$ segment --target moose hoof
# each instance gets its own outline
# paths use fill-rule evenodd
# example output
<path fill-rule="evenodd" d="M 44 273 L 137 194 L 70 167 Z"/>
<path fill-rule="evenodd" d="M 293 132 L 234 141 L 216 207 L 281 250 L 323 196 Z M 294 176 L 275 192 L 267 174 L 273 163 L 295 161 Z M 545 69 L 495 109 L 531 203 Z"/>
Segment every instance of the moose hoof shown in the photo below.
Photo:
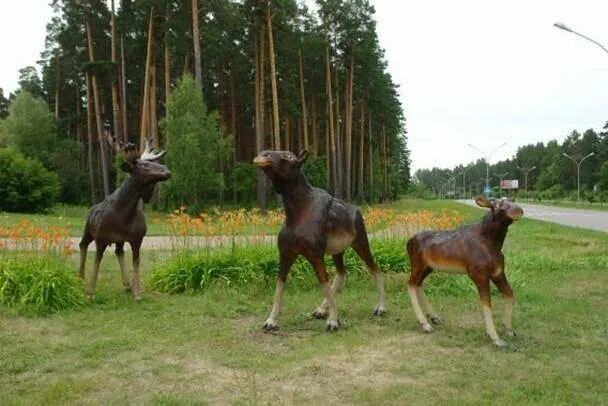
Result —
<path fill-rule="evenodd" d="M 433 328 L 429 323 L 426 323 L 422 324 L 422 329 L 424 333 L 432 333 L 434 329 Z"/>
<path fill-rule="evenodd" d="M 326 327 L 326 331 L 331 332 L 337 331 L 339 328 L 339 321 L 329 320 L 328 319 Z"/>
<path fill-rule="evenodd" d="M 444 323 L 443 319 L 442 319 L 438 316 L 431 316 L 430 319 L 431 323 L 435 325 L 440 325 Z"/>
<path fill-rule="evenodd" d="M 268 320 L 264 323 L 263 328 L 264 332 L 274 332 L 279 330 L 279 327 L 274 321 Z"/>
<path fill-rule="evenodd" d="M 89 294 L 88 297 L 90 303 L 94 303 L 95 299 L 95 294 Z"/>
<path fill-rule="evenodd" d="M 135 296 L 135 298 L 134 298 L 136 303 L 138 303 L 138 304 L 142 302 L 142 297 L 140 296 Z"/>
<path fill-rule="evenodd" d="M 328 314 L 328 312 L 327 310 L 320 307 L 319 307 L 312 312 L 312 316 L 317 319 L 323 319 L 327 318 Z"/>
<path fill-rule="evenodd" d="M 374 316 L 382 316 L 386 313 L 386 309 L 382 306 L 377 306 L 375 310 L 374 311 Z"/>
<path fill-rule="evenodd" d="M 500 349 L 504 349 L 508 348 L 509 344 L 505 341 L 499 338 L 494 341 L 494 345 Z"/>
<path fill-rule="evenodd" d="M 516 333 L 512 330 L 506 330 L 505 335 L 505 336 L 510 337 L 515 337 L 516 335 Z"/>

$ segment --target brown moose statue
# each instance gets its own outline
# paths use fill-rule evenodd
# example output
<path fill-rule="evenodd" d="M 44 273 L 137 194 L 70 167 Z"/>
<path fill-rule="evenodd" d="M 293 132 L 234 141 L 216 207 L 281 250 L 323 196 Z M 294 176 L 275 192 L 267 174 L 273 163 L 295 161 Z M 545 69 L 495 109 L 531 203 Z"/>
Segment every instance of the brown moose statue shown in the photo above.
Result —
<path fill-rule="evenodd" d="M 253 161 L 256 166 L 264 171 L 273 184 L 275 190 L 282 198 L 286 217 L 278 236 L 279 260 L 279 271 L 273 307 L 263 327 L 266 332 L 278 330 L 277 320 L 281 310 L 286 279 L 291 266 L 299 255 L 305 256 L 314 269 L 324 295 L 323 303 L 312 313 L 315 318 L 326 318 L 326 330 L 335 331 L 339 326 L 337 309 L 334 297 L 343 284 L 346 272 L 343 259 L 344 252 L 348 247 L 352 247 L 368 267 L 375 279 L 378 303 L 373 314 L 382 315 L 385 311 L 385 298 L 382 273 L 373 259 L 370 251 L 367 234 L 362 215 L 356 207 L 333 197 L 325 191 L 311 186 L 301 171 L 301 167 L 309 154 L 304 150 L 297 155 L 288 151 L 262 151 Z M 324 254 L 331 254 L 336 268 L 336 275 L 331 287 L 324 261 Z"/>
<path fill-rule="evenodd" d="M 165 151 L 152 149 L 149 140 L 145 143 L 145 148 L 141 156 L 134 144 L 126 144 L 123 149 L 125 159 L 121 166 L 122 170 L 129 174 L 120 187 L 102 201 L 92 207 L 87 218 L 83 236 L 79 245 L 80 249 L 80 262 L 79 275 L 84 279 L 87 249 L 91 241 L 95 240 L 96 252 L 93 273 L 90 277 L 87 286 L 87 290 L 90 301 L 94 301 L 96 284 L 100 265 L 105 249 L 113 242 L 116 246 L 115 251 L 121 271 L 123 284 L 126 290 L 132 290 L 134 297 L 137 302 L 141 301 L 141 281 L 139 269 L 140 261 L 140 248 L 147 229 L 143 208 L 143 204 L 151 199 L 156 182 L 169 180 L 171 174 L 167 167 L 157 162 L 164 155 Z M 133 267 L 133 276 L 131 284 L 125 267 L 124 254 L 124 242 L 131 244 Z"/>
<path fill-rule="evenodd" d="M 502 248 L 509 226 L 516 220 L 523 216 L 523 209 L 513 202 L 506 199 L 498 200 L 481 195 L 474 198 L 478 206 L 490 209 L 480 222 L 470 225 L 465 225 L 450 231 L 423 231 L 411 237 L 407 243 L 407 250 L 411 265 L 411 273 L 408 283 L 408 292 L 414 312 L 424 332 L 430 333 L 434 330 L 429 321 L 434 324 L 441 324 L 442 320 L 429 304 L 422 286 L 424 280 L 433 270 L 465 273 L 473 280 L 479 292 L 486 332 L 497 347 L 506 348 L 508 343 L 500 338 L 495 328 L 492 315 L 490 293 L 490 280 L 494 283 L 503 296 L 505 302 L 504 323 L 507 336 L 515 336 L 512 326 L 512 312 L 513 294 L 505 274 L 505 264 Z"/>

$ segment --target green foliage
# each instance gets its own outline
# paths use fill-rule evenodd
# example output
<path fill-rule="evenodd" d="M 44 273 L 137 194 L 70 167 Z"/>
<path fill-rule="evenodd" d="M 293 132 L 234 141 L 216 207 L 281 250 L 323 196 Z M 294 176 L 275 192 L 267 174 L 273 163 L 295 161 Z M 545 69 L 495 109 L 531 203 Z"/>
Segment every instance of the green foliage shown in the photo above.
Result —
<path fill-rule="evenodd" d="M 47 171 L 38 160 L 26 158 L 20 154 L 9 149 L 0 149 L 0 210 L 15 212 L 39 212 L 47 210 L 54 205 L 59 194 L 59 184 L 56 174 Z"/>
<path fill-rule="evenodd" d="M 81 281 L 74 276 L 72 272 L 66 270 L 64 261 L 47 259 L 26 260 L 9 259 L 3 258 L 0 268 L 0 303 L 11 307 L 20 306 L 33 309 L 39 313 L 51 313 L 61 310 L 73 308 L 83 305 L 85 297 Z"/>
<path fill-rule="evenodd" d="M 89 197 L 88 192 L 88 174 L 78 163 L 80 158 L 84 153 L 84 148 L 82 144 L 78 144 L 76 141 L 69 139 L 59 141 L 56 153 L 53 155 L 51 163 L 54 171 L 57 175 L 60 183 L 61 189 L 59 199 L 62 203 L 75 204 L 86 202 Z M 124 173 L 120 170 L 118 173 Z"/>
<path fill-rule="evenodd" d="M 37 159 L 49 168 L 52 154 L 55 148 L 56 138 L 55 120 L 49 111 L 48 105 L 41 99 L 36 98 L 26 91 L 21 91 L 9 107 L 9 116 L 3 121 L 3 131 L 5 135 L 7 144 L 26 156 Z"/>
<path fill-rule="evenodd" d="M 302 167 L 302 171 L 311 185 L 321 188 L 325 188 L 327 179 L 326 162 L 326 157 L 320 157 L 315 159 L 311 157 L 309 157 Z"/>
<path fill-rule="evenodd" d="M 411 184 L 410 189 L 408 195 L 412 196 L 413 198 L 422 199 L 431 199 L 434 197 L 432 192 L 424 183 L 420 182 L 416 182 Z"/>
<path fill-rule="evenodd" d="M 168 145 L 166 162 L 173 174 L 172 180 L 163 185 L 161 189 L 168 204 L 172 209 L 183 205 L 199 207 L 206 201 L 218 198 L 225 186 L 221 166 L 222 161 L 228 157 L 231 138 L 224 137 L 219 127 L 219 118 L 216 112 L 208 112 L 200 90 L 191 76 L 186 75 L 179 82 L 176 88 L 172 93 L 167 104 L 167 114 L 161 123 Z"/>
<path fill-rule="evenodd" d="M 250 163 L 237 162 L 232 170 L 231 183 L 231 188 L 236 194 L 237 200 L 242 201 L 255 201 L 257 178 L 258 174 L 255 166 Z"/>
<path fill-rule="evenodd" d="M 564 191 L 561 185 L 553 185 L 553 186 L 538 193 L 538 198 L 541 200 L 554 200 L 562 198 L 564 195 Z"/>

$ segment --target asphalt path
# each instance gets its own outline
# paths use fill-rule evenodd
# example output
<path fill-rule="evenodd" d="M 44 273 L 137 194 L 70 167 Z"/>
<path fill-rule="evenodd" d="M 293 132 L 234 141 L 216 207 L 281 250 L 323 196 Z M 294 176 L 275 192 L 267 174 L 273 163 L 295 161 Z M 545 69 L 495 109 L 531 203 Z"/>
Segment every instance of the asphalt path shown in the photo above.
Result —
<path fill-rule="evenodd" d="M 547 221 L 570 226 L 591 229 L 604 232 L 608 232 L 608 211 L 599 211 L 571 208 L 566 208 L 550 206 L 546 206 L 533 204 L 517 203 L 524 211 L 524 217 Z M 462 203 L 477 207 L 476 203 L 472 200 L 457 200 Z"/>

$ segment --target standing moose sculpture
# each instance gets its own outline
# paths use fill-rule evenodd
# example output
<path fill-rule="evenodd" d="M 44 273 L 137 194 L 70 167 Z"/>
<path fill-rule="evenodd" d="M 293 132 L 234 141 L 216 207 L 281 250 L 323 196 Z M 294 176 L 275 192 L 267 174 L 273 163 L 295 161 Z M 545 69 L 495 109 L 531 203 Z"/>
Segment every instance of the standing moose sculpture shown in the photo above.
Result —
<path fill-rule="evenodd" d="M 505 265 L 502 248 L 509 226 L 523 215 L 523 209 L 516 204 L 506 199 L 497 200 L 481 195 L 474 198 L 479 207 L 491 209 L 478 224 L 462 226 L 454 230 L 442 231 L 423 231 L 411 237 L 407 243 L 407 250 L 410 260 L 411 272 L 408 284 L 408 291 L 414 312 L 424 332 L 430 333 L 434 330 L 427 318 L 434 324 L 441 324 L 442 320 L 429 304 L 422 286 L 424 280 L 433 270 L 466 273 L 474 281 L 479 293 L 486 332 L 496 346 L 503 348 L 508 344 L 497 335 L 492 316 L 490 293 L 490 281 L 492 281 L 501 292 L 505 301 L 504 324 L 507 336 L 514 336 L 511 319 L 513 295 L 504 271 Z"/>
<path fill-rule="evenodd" d="M 152 149 L 148 139 L 140 156 L 134 144 L 128 144 L 123 147 L 125 159 L 121 166 L 122 170 L 129 174 L 121 186 L 99 203 L 92 207 L 87 218 L 83 236 L 79 245 L 80 249 L 80 261 L 79 276 L 84 278 L 88 245 L 94 240 L 96 245 L 96 255 L 92 274 L 87 285 L 87 291 L 90 301 L 94 301 L 96 284 L 98 276 L 100 263 L 104 252 L 108 245 L 115 243 L 116 247 L 115 251 L 121 271 L 123 284 L 126 290 L 131 289 L 137 302 L 141 301 L 141 285 L 139 269 L 140 259 L 140 248 L 147 229 L 142 203 L 150 201 L 156 182 L 169 180 L 171 174 L 167 167 L 157 162 L 165 153 L 165 151 Z M 129 242 L 132 249 L 133 271 L 132 283 L 130 284 L 124 261 L 124 242 Z"/>
<path fill-rule="evenodd" d="M 301 166 L 309 154 L 304 150 L 297 155 L 288 151 L 263 151 L 252 162 L 270 178 L 277 193 L 282 196 L 286 216 L 278 237 L 278 245 L 280 257 L 279 272 L 273 306 L 270 314 L 264 325 L 264 331 L 273 331 L 278 329 L 277 318 L 281 311 L 284 288 L 289 269 L 299 255 L 303 255 L 313 267 L 325 297 L 324 301 L 312 314 L 317 318 L 327 318 L 326 327 L 327 331 L 336 331 L 339 326 L 337 310 L 334 298 L 335 294 L 341 287 L 345 279 L 344 252 L 350 245 L 364 261 L 375 278 L 378 303 L 373 314 L 382 315 L 385 311 L 385 299 L 382 275 L 370 252 L 367 234 L 362 215 L 356 207 L 333 197 L 325 191 L 311 186 L 301 172 Z M 337 273 L 330 288 L 323 256 L 331 253 Z"/>

